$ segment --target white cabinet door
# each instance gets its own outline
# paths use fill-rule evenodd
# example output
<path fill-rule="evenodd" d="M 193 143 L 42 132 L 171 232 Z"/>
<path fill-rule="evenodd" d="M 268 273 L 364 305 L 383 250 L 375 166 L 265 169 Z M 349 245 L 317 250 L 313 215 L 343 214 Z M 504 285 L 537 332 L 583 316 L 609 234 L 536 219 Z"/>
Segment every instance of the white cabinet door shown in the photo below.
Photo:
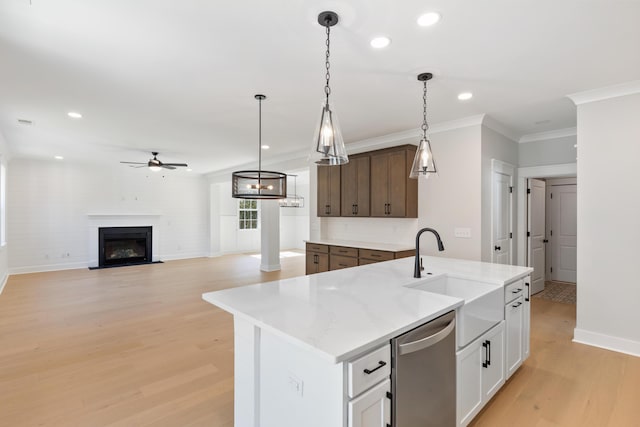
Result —
<path fill-rule="evenodd" d="M 350 401 L 348 405 L 349 427 L 387 427 L 391 422 L 390 400 L 387 396 L 387 392 L 390 392 L 390 380 L 387 379 L 360 396 Z"/>
<path fill-rule="evenodd" d="M 505 305 L 506 337 L 506 378 L 508 379 L 522 363 L 523 359 L 523 340 L 524 318 L 524 297 L 521 296 Z"/>
<path fill-rule="evenodd" d="M 482 384 L 483 356 L 482 337 L 471 343 L 464 349 L 457 353 L 456 361 L 457 377 L 456 383 L 457 405 L 457 422 L 459 426 L 466 426 L 481 409 L 483 395 Z"/>
<path fill-rule="evenodd" d="M 530 315 L 531 307 L 530 303 L 531 293 L 531 277 L 525 277 L 525 293 L 524 297 L 523 324 L 523 361 L 527 359 L 529 355 L 530 351 Z"/>
<path fill-rule="evenodd" d="M 496 393 L 505 382 L 504 355 L 504 322 L 501 322 L 498 326 L 490 331 L 481 339 L 481 343 L 483 355 L 482 383 L 483 399 L 486 403 Z"/>

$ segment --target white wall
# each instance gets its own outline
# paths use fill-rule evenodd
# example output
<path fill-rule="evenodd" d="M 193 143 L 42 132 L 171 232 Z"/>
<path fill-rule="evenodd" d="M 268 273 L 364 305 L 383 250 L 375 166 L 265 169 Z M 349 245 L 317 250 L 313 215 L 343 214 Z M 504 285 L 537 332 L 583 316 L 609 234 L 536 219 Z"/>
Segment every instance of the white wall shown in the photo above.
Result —
<path fill-rule="evenodd" d="M 481 227 L 481 260 L 487 262 L 491 262 L 492 251 L 491 242 L 491 202 L 492 180 L 492 159 L 496 159 L 511 164 L 516 170 L 518 163 L 518 144 L 514 141 L 490 128 L 483 125 L 481 138 L 482 142 L 482 152 L 481 205 L 482 226 Z M 516 202 L 517 198 L 516 181 L 516 175 L 513 179 L 514 192 L 512 195 L 513 206 L 512 217 L 512 232 L 514 233 L 512 246 L 514 253 L 517 249 L 516 216 Z"/>
<path fill-rule="evenodd" d="M 158 249 L 153 258 L 172 259 L 205 256 L 209 253 L 209 194 L 205 178 L 197 175 L 185 175 L 183 171 L 153 173 L 145 169 L 129 168 L 119 165 L 113 167 L 55 161 L 24 159 L 12 159 L 9 171 L 8 204 L 8 238 L 10 242 L 9 269 L 14 273 L 72 268 L 88 266 L 91 251 L 89 247 L 90 220 L 87 214 L 157 214 L 154 230 L 154 246 Z"/>
<path fill-rule="evenodd" d="M 5 236 L 2 236 L 2 239 L 7 241 L 7 245 L 0 245 L 0 293 L 1 293 L 8 278 L 9 271 L 8 262 L 8 252 L 9 248 L 8 239 L 5 239 Z M 6 177 L 8 181 L 9 175 L 10 154 L 5 139 L 0 131 L 0 162 L 6 167 Z M 8 182 L 4 185 L 8 191 Z M 6 230 L 10 229 L 8 223 L 6 225 Z"/>
<path fill-rule="evenodd" d="M 574 146 L 577 142 L 577 136 L 573 135 L 564 137 L 518 144 L 518 163 L 520 167 L 543 166 L 548 165 L 576 163 L 576 149 Z"/>
<path fill-rule="evenodd" d="M 640 94 L 635 94 L 580 104 L 577 110 L 578 158 L 578 221 L 577 225 L 578 247 L 577 281 L 578 279 L 576 341 L 628 352 L 640 356 L 640 311 L 637 306 L 640 299 L 640 281 L 638 277 L 638 261 L 640 257 L 640 227 L 638 223 L 640 216 L 640 169 L 637 164 L 640 157 Z"/>
<path fill-rule="evenodd" d="M 422 244 L 421 249 L 425 254 L 473 260 L 480 260 L 481 252 L 481 125 L 475 125 L 438 133 L 431 136 L 433 154 L 437 163 L 438 177 L 421 178 L 419 184 L 419 227 L 432 227 L 440 233 L 445 247 L 445 252 L 438 252 L 435 243 Z M 453 237 L 455 227 L 471 228 L 471 238 L 467 239 Z"/>

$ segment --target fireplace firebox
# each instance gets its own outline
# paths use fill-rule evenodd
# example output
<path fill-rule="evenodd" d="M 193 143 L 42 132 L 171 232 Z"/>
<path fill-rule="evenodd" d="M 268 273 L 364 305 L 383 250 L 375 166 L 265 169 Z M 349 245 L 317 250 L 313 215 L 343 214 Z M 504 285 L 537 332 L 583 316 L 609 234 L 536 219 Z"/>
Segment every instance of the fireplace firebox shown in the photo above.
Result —
<path fill-rule="evenodd" d="M 107 267 L 129 265 L 146 264 L 152 262 L 152 226 L 145 226 L 143 227 L 99 227 L 99 267 L 103 268 Z"/>

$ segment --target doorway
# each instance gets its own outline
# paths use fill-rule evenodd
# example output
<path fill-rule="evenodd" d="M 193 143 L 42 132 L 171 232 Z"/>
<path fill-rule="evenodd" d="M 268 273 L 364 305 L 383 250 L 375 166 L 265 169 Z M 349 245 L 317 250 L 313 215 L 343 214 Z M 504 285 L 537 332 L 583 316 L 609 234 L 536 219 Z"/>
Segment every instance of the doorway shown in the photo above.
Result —
<path fill-rule="evenodd" d="M 545 282 L 560 282 L 576 284 L 576 265 L 577 181 L 575 177 L 569 178 L 527 178 L 526 207 L 527 247 L 525 265 L 535 268 L 532 274 L 532 294 L 545 290 Z"/>
<path fill-rule="evenodd" d="M 550 243 L 549 235 L 553 229 L 549 224 L 551 220 L 547 216 L 547 202 L 551 196 L 547 193 L 548 181 L 560 178 L 573 178 L 573 183 L 577 184 L 576 176 L 577 172 L 576 163 L 564 164 L 518 168 L 517 173 L 517 234 L 522 237 L 517 240 L 517 265 L 532 266 L 534 270 L 534 275 L 538 279 L 536 291 L 543 286 L 545 280 L 551 280 L 550 272 L 552 261 L 548 259 L 553 253 Z M 541 251 L 537 252 L 535 257 L 538 266 L 543 263 L 545 267 L 537 268 L 534 264 L 534 255 L 530 254 L 531 220 L 529 213 L 530 179 L 536 179 L 545 182 L 544 199 L 545 203 L 544 212 L 544 225 L 545 233 L 544 238 L 540 239 L 540 232 L 536 230 L 538 235 L 536 240 L 541 240 L 544 245 L 544 257 L 540 257 Z M 552 181 L 552 184 L 562 184 L 562 181 Z M 534 292 L 532 283 L 532 293 Z"/>

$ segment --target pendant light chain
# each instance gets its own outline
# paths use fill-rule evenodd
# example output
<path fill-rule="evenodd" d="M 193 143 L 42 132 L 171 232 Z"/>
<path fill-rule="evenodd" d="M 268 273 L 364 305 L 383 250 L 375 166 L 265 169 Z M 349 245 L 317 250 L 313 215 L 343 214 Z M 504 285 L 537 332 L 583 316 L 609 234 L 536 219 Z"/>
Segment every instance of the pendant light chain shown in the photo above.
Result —
<path fill-rule="evenodd" d="M 326 55 L 325 64 L 326 72 L 325 76 L 326 80 L 326 84 L 324 89 L 326 96 L 326 103 L 328 104 L 329 100 L 329 96 L 331 92 L 330 85 L 330 61 L 329 63 L 330 55 L 330 27 L 328 24 L 326 27 L 326 36 L 327 34 L 326 43 Z"/>
<path fill-rule="evenodd" d="M 427 140 L 427 131 L 429 128 L 429 126 L 427 122 L 427 82 L 426 80 L 422 83 L 424 83 L 423 96 L 423 122 L 421 128 L 423 132 L 423 139 Z"/>
<path fill-rule="evenodd" d="M 258 180 L 260 183 L 261 177 L 261 169 L 262 171 L 261 165 L 262 143 L 261 139 L 262 129 L 262 125 L 261 121 L 262 117 L 261 108 L 262 98 L 258 98 L 259 102 L 259 155 L 259 159 L 258 176 Z"/>

